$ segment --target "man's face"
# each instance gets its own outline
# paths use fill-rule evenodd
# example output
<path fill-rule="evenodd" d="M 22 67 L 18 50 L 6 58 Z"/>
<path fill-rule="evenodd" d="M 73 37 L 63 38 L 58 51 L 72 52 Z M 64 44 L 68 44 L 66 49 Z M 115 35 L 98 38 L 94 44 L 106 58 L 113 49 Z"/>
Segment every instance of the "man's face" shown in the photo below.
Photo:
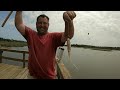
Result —
<path fill-rule="evenodd" d="M 46 17 L 42 18 L 44 17 L 40 17 L 36 23 L 36 27 L 38 32 L 38 34 L 43 35 L 47 33 L 49 25 L 49 22 L 47 18 Z"/>

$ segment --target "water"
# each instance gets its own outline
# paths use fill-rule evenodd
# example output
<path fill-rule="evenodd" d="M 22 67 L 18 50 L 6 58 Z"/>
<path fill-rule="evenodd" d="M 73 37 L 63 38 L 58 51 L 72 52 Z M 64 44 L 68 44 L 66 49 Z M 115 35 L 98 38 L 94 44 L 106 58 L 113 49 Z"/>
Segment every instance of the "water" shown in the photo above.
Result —
<path fill-rule="evenodd" d="M 120 51 L 101 51 L 88 49 L 78 48 L 72 48 L 72 54 L 71 52 L 72 57 L 71 57 L 73 62 L 78 68 L 80 70 L 76 70 L 76 68 L 70 63 L 69 62 L 67 58 L 68 58 L 67 54 L 67 50 L 65 50 L 63 58 L 65 60 L 63 60 L 65 65 L 69 70 L 71 74 L 73 79 L 120 79 Z"/>
<path fill-rule="evenodd" d="M 73 79 L 120 79 L 120 51 L 103 51 L 95 50 L 80 48 L 72 48 L 71 51 L 71 55 L 72 63 L 70 62 L 68 56 L 67 49 L 65 46 L 64 49 L 65 49 L 63 53 L 62 60 L 64 63 L 66 67 L 69 71 Z M 9 56 L 13 57 L 22 58 L 22 54 L 9 52 L 4 52 L 3 55 L 5 56 Z M 17 65 L 21 65 L 23 64 L 19 62 L 9 61 L 11 60 L 7 61 L 9 60 L 3 60 L 3 62 L 8 63 L 14 64 Z M 28 50 L 28 48 L 27 47 L 23 47 L 15 48 L 17 47 L 12 47 L 12 49 L 23 50 Z M 28 54 L 26 57 L 27 60 L 28 56 Z M 77 70 L 75 67 L 75 66 L 78 68 Z"/>

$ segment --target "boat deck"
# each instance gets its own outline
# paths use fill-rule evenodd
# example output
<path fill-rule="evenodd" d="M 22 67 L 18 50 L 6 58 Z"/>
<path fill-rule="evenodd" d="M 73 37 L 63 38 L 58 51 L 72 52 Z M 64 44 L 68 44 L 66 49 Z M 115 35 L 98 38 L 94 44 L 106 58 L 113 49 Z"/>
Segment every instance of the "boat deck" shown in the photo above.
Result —
<path fill-rule="evenodd" d="M 20 66 L 10 65 L 2 63 L 0 63 L 0 79 L 27 79 L 28 70 L 27 67 L 24 68 Z"/>

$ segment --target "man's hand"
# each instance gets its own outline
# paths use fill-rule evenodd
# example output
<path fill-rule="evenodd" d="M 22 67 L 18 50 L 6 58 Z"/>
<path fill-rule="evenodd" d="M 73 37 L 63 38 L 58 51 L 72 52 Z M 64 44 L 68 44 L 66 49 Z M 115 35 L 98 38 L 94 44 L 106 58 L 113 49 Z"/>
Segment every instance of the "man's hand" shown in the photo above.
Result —
<path fill-rule="evenodd" d="M 70 22 L 76 17 L 76 13 L 73 11 L 67 11 L 63 13 L 63 17 L 64 21 L 69 22 Z"/>

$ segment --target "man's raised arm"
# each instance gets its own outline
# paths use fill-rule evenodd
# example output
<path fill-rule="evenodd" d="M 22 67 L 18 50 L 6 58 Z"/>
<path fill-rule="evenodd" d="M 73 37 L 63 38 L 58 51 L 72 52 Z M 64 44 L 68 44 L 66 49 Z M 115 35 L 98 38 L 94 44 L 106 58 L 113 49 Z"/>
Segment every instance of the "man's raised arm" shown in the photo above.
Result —
<path fill-rule="evenodd" d="M 65 24 L 65 30 L 61 39 L 62 42 L 64 42 L 68 39 L 66 38 L 70 38 L 71 39 L 74 35 L 74 27 L 73 20 L 76 16 L 76 13 L 73 11 L 68 11 L 63 13 L 63 17 Z"/>
<path fill-rule="evenodd" d="M 25 34 L 25 25 L 23 24 L 22 15 L 22 11 L 16 11 L 15 18 L 15 25 L 18 31 L 24 36 Z"/>

